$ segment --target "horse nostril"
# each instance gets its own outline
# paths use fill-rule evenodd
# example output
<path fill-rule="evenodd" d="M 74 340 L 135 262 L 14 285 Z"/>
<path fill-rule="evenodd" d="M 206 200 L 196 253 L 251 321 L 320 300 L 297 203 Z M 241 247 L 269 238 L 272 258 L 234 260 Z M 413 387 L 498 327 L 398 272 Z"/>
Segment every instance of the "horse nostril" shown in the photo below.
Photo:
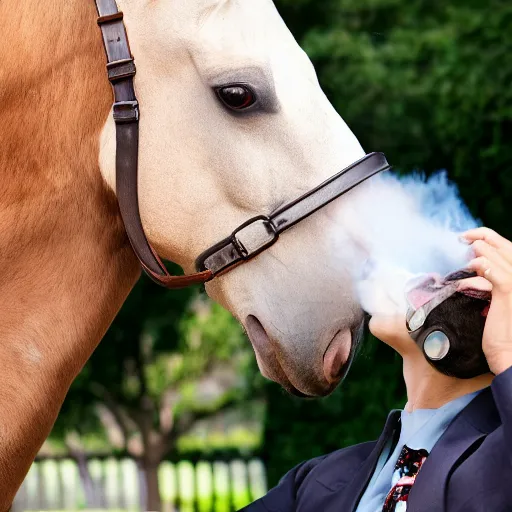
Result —
<path fill-rule="evenodd" d="M 345 331 L 339 331 L 334 337 L 330 343 L 324 355 L 323 361 L 324 369 L 324 376 L 329 384 L 337 384 L 345 373 L 347 360 L 349 360 L 352 342 L 352 334 L 350 330 Z"/>
<path fill-rule="evenodd" d="M 264 328 L 261 322 L 253 315 L 249 315 L 246 319 L 245 326 L 248 336 L 251 341 L 254 345 L 257 350 L 264 353 L 268 353 L 271 350 L 269 337 Z"/>

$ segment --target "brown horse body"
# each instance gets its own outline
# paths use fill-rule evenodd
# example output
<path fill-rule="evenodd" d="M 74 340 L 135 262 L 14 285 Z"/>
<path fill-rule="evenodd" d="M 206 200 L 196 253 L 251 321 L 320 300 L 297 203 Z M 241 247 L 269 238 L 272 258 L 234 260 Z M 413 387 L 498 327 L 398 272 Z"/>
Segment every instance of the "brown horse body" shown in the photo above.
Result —
<path fill-rule="evenodd" d="M 0 395 L 0 510 L 7 510 L 34 457 L 51 429 L 69 386 L 102 337 L 139 275 L 138 265 L 129 247 L 118 214 L 115 199 L 102 180 L 98 164 L 99 136 L 111 105 L 111 92 L 105 76 L 103 48 L 96 23 L 94 3 L 77 0 L 50 2 L 4 0 L 0 4 L 0 53 L 2 60 L 0 71 L 0 260 L 2 270 L 0 274 L 0 365 L 2 376 Z"/>

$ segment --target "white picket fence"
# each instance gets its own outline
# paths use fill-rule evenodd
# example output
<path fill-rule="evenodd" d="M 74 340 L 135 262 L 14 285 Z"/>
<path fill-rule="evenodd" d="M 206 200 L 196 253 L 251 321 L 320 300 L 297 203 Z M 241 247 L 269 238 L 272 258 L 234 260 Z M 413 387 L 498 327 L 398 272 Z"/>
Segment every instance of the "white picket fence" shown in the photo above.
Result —
<path fill-rule="evenodd" d="M 134 461 L 130 459 L 119 460 L 112 458 L 103 460 L 93 459 L 88 461 L 89 472 L 92 478 L 94 503 L 87 503 L 84 489 L 81 481 L 77 464 L 72 460 L 48 460 L 34 463 L 15 500 L 12 512 L 61 510 L 59 511 L 83 510 L 87 508 L 122 511 L 141 511 L 141 485 L 143 478 Z M 265 468 L 260 459 L 253 459 L 248 461 L 240 460 L 190 463 L 184 460 L 176 464 L 168 462 L 162 463 L 159 469 L 160 489 L 164 510 L 186 512 L 228 512 L 239 509 L 266 493 L 267 488 Z"/>

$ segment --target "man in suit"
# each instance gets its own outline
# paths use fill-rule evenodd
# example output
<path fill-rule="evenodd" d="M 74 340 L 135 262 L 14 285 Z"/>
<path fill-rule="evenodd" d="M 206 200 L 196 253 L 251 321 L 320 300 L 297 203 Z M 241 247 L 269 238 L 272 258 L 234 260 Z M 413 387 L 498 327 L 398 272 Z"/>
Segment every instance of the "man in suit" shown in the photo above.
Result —
<path fill-rule="evenodd" d="M 379 440 L 347 448 L 300 464 L 285 475 L 277 486 L 261 499 L 243 510 L 249 512 L 499 512 L 512 511 L 512 243 L 489 229 L 480 228 L 467 232 L 464 236 L 474 249 L 475 257 L 468 266 L 480 276 L 473 279 L 475 287 L 492 291 L 492 300 L 487 315 L 482 342 L 482 347 L 491 372 L 469 379 L 460 379 L 442 374 L 432 367 L 407 332 L 403 317 L 372 317 L 369 328 L 375 336 L 391 346 L 402 356 L 408 401 L 404 411 L 391 411 Z"/>

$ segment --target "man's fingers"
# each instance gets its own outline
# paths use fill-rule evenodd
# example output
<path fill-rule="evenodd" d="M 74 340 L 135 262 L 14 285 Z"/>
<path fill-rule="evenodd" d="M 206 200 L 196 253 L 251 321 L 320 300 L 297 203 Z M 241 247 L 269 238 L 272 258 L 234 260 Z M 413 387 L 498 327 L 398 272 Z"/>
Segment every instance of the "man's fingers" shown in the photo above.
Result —
<path fill-rule="evenodd" d="M 477 240 L 483 240 L 493 246 L 497 248 L 508 245 L 512 247 L 512 243 L 492 229 L 485 227 L 481 227 L 469 230 L 462 234 L 462 237 L 471 242 Z"/>
<path fill-rule="evenodd" d="M 482 240 L 476 240 L 471 246 L 476 257 L 484 256 L 488 259 L 494 264 L 501 266 L 505 271 L 512 273 L 512 264 L 504 257 L 503 252 L 486 242 Z"/>
<path fill-rule="evenodd" d="M 493 284 L 493 295 L 497 292 L 506 293 L 512 293 L 512 272 L 507 271 L 498 263 L 494 260 L 492 261 L 485 256 L 479 256 L 471 261 L 467 267 L 475 271 L 479 276 L 483 277 Z"/>
<path fill-rule="evenodd" d="M 510 264 L 512 265 L 512 242 L 511 242 L 493 230 L 485 227 L 481 227 L 465 232 L 461 237 L 470 243 L 473 243 L 479 240 L 485 242 L 499 251 L 504 259 Z"/>

